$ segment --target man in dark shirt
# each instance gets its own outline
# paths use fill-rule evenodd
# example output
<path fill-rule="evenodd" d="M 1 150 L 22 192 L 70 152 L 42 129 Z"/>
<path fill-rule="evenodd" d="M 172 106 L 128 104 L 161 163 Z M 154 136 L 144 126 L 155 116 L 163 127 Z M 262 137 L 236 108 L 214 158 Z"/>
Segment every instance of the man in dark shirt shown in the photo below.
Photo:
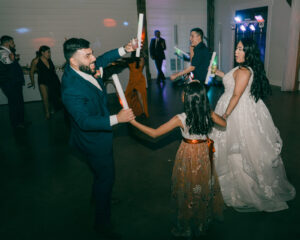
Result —
<path fill-rule="evenodd" d="M 170 77 L 171 81 L 181 76 L 189 73 L 192 72 L 194 76 L 193 79 L 196 79 L 203 83 L 204 85 L 210 61 L 210 54 L 207 47 L 206 46 L 203 42 L 203 31 L 199 28 L 193 28 L 190 33 L 190 40 L 191 46 L 193 49 L 193 54 L 191 54 L 191 65 L 187 68 L 180 72 L 172 74 Z"/>

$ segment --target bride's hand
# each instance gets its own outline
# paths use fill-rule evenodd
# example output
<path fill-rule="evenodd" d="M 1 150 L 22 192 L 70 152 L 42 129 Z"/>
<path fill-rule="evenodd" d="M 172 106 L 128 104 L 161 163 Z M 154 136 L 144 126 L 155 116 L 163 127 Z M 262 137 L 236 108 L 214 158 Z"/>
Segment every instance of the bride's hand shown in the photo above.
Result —
<path fill-rule="evenodd" d="M 218 69 L 216 69 L 215 74 L 216 75 L 222 78 L 223 78 L 225 74 L 223 73 L 225 72 L 223 72 Z"/>

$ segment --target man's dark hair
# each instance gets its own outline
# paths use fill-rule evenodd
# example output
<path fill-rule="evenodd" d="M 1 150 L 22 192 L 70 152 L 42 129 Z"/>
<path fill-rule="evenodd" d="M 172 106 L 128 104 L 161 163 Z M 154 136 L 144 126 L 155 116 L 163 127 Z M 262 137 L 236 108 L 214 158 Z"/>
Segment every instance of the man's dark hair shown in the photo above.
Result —
<path fill-rule="evenodd" d="M 199 36 L 200 34 L 200 36 L 203 41 L 203 34 L 204 36 L 203 31 L 201 28 L 194 28 L 192 29 L 191 30 L 192 33 L 193 31 L 197 33 Z"/>
<path fill-rule="evenodd" d="M 65 41 L 65 43 L 63 45 L 63 49 L 65 58 L 68 63 L 70 59 L 73 56 L 76 51 L 82 49 L 86 49 L 90 47 L 90 43 L 86 40 L 81 38 L 72 38 Z"/>
<path fill-rule="evenodd" d="M 155 29 L 154 34 L 159 33 L 160 33 L 160 30 L 156 30 Z"/>
<path fill-rule="evenodd" d="M 14 39 L 13 38 L 7 35 L 3 35 L 5 36 L 2 36 L 0 40 L 2 46 L 4 43 L 5 43 L 10 41 Z"/>
<path fill-rule="evenodd" d="M 44 45 L 40 47 L 38 52 L 38 56 L 42 56 L 42 52 L 44 52 L 51 49 L 50 48 L 49 46 Z"/>

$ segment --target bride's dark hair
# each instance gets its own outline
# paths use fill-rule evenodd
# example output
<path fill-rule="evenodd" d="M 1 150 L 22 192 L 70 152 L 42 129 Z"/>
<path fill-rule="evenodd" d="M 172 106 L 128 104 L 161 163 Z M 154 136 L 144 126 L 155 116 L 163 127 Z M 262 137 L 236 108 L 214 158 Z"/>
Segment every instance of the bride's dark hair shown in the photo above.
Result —
<path fill-rule="evenodd" d="M 247 38 L 243 38 L 240 40 L 243 45 L 243 49 L 245 53 L 245 60 L 244 62 L 239 64 L 240 67 L 246 67 L 246 68 L 250 67 L 253 71 L 254 75 L 253 80 L 251 87 L 251 94 L 254 98 L 256 102 L 260 99 L 262 99 L 271 94 L 271 88 L 265 72 L 264 66 L 260 58 L 260 52 L 258 47 L 256 43 L 253 39 Z"/>
<path fill-rule="evenodd" d="M 212 129 L 213 123 L 211 115 L 211 110 L 207 96 L 205 86 L 197 81 L 193 81 L 185 86 L 184 91 L 184 111 L 186 114 L 186 124 L 189 128 L 189 133 L 197 135 L 201 134 L 205 135 L 209 133 Z"/>

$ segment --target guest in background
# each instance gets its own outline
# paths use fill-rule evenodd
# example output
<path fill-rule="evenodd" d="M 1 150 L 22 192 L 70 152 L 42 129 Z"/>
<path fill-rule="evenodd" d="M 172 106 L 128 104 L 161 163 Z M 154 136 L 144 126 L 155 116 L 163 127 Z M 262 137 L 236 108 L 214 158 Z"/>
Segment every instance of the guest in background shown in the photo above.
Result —
<path fill-rule="evenodd" d="M 13 127 L 20 128 L 24 128 L 24 112 L 23 87 L 25 81 L 22 69 L 18 62 L 19 58 L 19 55 L 15 53 L 15 46 L 14 39 L 9 36 L 2 36 L 0 42 L 1 40 L 0 53 L 0 87 L 7 98 L 8 99 L 9 113 L 11 124 Z"/>
<path fill-rule="evenodd" d="M 56 111 L 61 110 L 62 106 L 60 94 L 60 82 L 55 70 L 55 67 L 51 59 L 51 52 L 49 46 L 41 46 L 39 49 L 39 55 L 32 63 L 30 73 L 31 82 L 34 82 L 34 72 L 38 72 L 38 81 L 39 87 L 43 102 L 45 111 L 45 117 L 47 120 L 50 119 L 50 113 L 54 113 Z"/>
<path fill-rule="evenodd" d="M 154 35 L 155 33 L 155 38 L 152 38 L 150 44 L 150 54 L 151 58 L 155 61 L 155 63 L 157 70 L 158 73 L 157 78 L 157 83 L 161 83 L 160 82 L 165 80 L 165 76 L 162 70 L 162 65 L 164 58 L 165 60 L 165 55 L 164 51 L 166 50 L 166 44 L 164 39 L 160 37 L 160 32 L 159 30 L 155 30 Z"/>
<path fill-rule="evenodd" d="M 28 85 L 28 87 L 32 87 L 34 90 L 35 88 L 34 74 L 37 73 L 37 68 L 32 66 L 37 63 L 34 62 L 38 61 L 38 60 L 40 56 L 39 51 L 36 51 L 36 55 L 35 57 L 31 62 L 30 68 L 30 72 L 29 73 L 31 82 Z M 34 71 L 31 71 L 32 70 Z"/>
<path fill-rule="evenodd" d="M 202 29 L 198 28 L 193 28 L 190 33 L 190 43 L 192 48 L 190 48 L 191 52 L 191 65 L 182 71 L 177 73 L 172 74 L 170 77 L 171 80 L 175 80 L 175 79 L 188 73 L 193 72 L 194 78 L 194 79 L 198 79 L 200 82 L 204 84 L 205 82 L 206 77 L 210 61 L 210 54 L 208 49 L 204 43 L 203 41 L 203 37 L 204 35 Z"/>
<path fill-rule="evenodd" d="M 130 72 L 129 81 L 125 92 L 125 96 L 127 100 L 128 104 L 133 111 L 135 115 L 135 116 L 139 116 L 143 114 L 147 117 L 149 117 L 148 108 L 147 97 L 146 80 L 143 74 L 143 71 L 145 60 L 143 56 L 139 57 L 135 57 L 135 53 L 134 51 L 128 63 L 128 64 Z"/>

